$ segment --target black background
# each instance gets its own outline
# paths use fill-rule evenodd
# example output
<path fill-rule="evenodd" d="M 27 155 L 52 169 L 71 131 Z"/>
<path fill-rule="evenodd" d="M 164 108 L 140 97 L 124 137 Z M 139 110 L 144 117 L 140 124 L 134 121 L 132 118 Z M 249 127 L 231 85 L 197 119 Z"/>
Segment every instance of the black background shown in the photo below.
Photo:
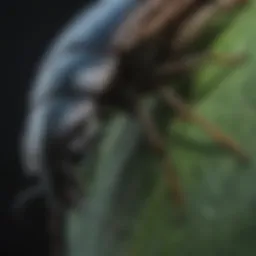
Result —
<path fill-rule="evenodd" d="M 18 150 L 18 137 L 21 127 L 25 109 L 25 97 L 30 85 L 29 83 L 35 71 L 36 64 L 39 60 L 52 39 L 63 25 L 81 8 L 86 7 L 89 1 L 83 0 L 62 1 L 60 0 L 18 0 L 14 1 L 1 1 L 0 49 L 1 77 L 0 82 L 1 94 L 0 107 L 0 116 L 1 120 L 0 125 L 0 154 L 0 169 L 1 173 L 0 180 L 0 209 L 1 213 L 0 224 L 0 255 L 48 255 L 47 244 L 47 234 L 45 226 L 45 212 L 43 200 L 38 200 L 30 207 L 25 216 L 24 220 L 18 221 L 12 217 L 9 210 L 13 199 L 18 192 L 34 182 L 23 177 L 19 161 Z"/>

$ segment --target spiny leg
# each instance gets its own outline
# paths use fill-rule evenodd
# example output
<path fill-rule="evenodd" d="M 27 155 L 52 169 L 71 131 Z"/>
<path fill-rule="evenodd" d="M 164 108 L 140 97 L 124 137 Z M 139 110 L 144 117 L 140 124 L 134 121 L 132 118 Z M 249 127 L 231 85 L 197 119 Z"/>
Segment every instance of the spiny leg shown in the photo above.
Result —
<path fill-rule="evenodd" d="M 239 65 L 245 61 L 246 57 L 246 55 L 242 53 L 233 54 L 229 54 L 217 52 L 207 51 L 203 51 L 203 52 L 190 55 L 182 58 L 176 61 L 171 61 L 164 64 L 159 68 L 157 69 L 156 74 L 160 79 L 162 75 L 163 76 L 167 76 L 167 77 L 176 73 L 190 71 L 197 68 L 204 63 L 210 62 L 214 62 L 222 66 L 231 67 L 235 67 Z"/>
<path fill-rule="evenodd" d="M 149 112 L 142 104 L 139 100 L 135 100 L 133 104 L 133 110 L 137 118 L 142 126 L 147 137 L 152 149 L 162 158 L 162 164 L 170 187 L 172 199 L 176 206 L 180 208 L 184 207 L 184 196 L 177 173 L 174 166 L 170 161 L 170 156 L 165 156 L 165 149 L 164 141 Z"/>
<path fill-rule="evenodd" d="M 187 106 L 175 92 L 173 89 L 165 87 L 161 87 L 159 91 L 161 96 L 166 103 L 172 108 L 178 112 L 181 116 L 197 124 L 202 128 L 203 128 L 208 135 L 211 136 L 214 141 L 232 151 L 238 155 L 242 160 L 248 160 L 248 156 L 247 155 L 236 142 L 227 135 L 223 133 L 220 129 L 212 124 L 202 117 L 191 110 L 189 106 Z"/>
<path fill-rule="evenodd" d="M 181 26 L 177 33 L 176 37 L 171 39 L 171 49 L 175 51 L 180 51 L 185 48 L 197 39 L 200 38 L 199 37 L 209 24 L 215 16 L 217 14 L 222 11 L 226 10 L 230 10 L 239 4 L 247 3 L 245 0 L 219 0 L 214 2 L 213 2 L 201 7 L 201 8 L 184 22 Z"/>
<path fill-rule="evenodd" d="M 147 0 L 149 1 L 144 1 L 141 5 L 132 12 L 125 21 L 120 27 L 116 33 L 113 41 L 113 45 L 119 49 L 123 51 L 130 50 L 140 39 L 140 33 L 142 28 L 146 25 L 149 18 L 150 17 L 157 11 L 162 4 L 163 0 L 155 1 L 157 0 Z"/>
<path fill-rule="evenodd" d="M 183 1 L 155 0 L 149 0 L 133 12 L 122 25 L 117 32 L 113 41 L 113 45 L 117 48 L 123 51 L 128 51 L 135 47 L 142 41 L 146 40 L 160 32 L 164 27 L 176 19 L 196 2 L 196 0 Z"/>

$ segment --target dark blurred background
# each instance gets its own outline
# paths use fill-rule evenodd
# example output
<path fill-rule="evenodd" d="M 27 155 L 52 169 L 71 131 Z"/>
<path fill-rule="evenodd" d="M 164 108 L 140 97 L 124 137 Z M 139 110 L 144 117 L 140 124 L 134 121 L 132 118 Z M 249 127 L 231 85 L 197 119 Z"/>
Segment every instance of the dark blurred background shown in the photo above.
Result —
<path fill-rule="evenodd" d="M 0 141 L 1 157 L 0 162 L 1 166 L 0 189 L 0 208 L 1 212 L 0 225 L 0 255 L 48 255 L 47 244 L 47 235 L 45 225 L 45 214 L 44 201 L 39 199 L 33 204 L 29 208 L 25 215 L 24 220 L 15 220 L 10 213 L 10 207 L 15 196 L 18 192 L 35 182 L 24 177 L 20 166 L 17 146 L 18 144 L 18 137 L 21 127 L 25 109 L 25 97 L 28 90 L 30 81 L 35 71 L 36 64 L 40 59 L 52 39 L 65 24 L 79 9 L 83 8 L 94 0 L 74 0 L 70 1 L 52 0 L 17 0 L 13 1 L 1 1 L 1 40 L 1 73 L 1 93 L 0 108 L 1 124 Z"/>

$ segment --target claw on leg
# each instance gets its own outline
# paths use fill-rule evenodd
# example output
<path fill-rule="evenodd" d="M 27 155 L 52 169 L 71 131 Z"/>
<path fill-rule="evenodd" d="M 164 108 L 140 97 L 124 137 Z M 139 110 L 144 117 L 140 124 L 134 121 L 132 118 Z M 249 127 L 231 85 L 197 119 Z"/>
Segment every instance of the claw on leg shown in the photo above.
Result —
<path fill-rule="evenodd" d="M 238 144 L 227 135 L 222 132 L 219 128 L 215 126 L 199 115 L 195 113 L 185 104 L 183 102 L 180 98 L 175 92 L 174 90 L 167 88 L 163 87 L 160 89 L 160 93 L 165 102 L 171 107 L 175 110 L 178 111 L 181 116 L 197 124 L 202 128 L 203 128 L 208 135 L 211 136 L 214 141 L 232 151 L 238 155 L 242 160 L 248 160 L 248 156 L 243 151 Z"/>

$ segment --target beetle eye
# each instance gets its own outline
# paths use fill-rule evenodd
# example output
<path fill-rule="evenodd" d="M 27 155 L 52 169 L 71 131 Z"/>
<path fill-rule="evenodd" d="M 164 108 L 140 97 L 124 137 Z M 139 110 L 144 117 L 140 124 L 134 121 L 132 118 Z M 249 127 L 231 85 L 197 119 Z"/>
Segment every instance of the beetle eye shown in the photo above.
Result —
<path fill-rule="evenodd" d="M 115 75 L 116 75 L 117 65 L 117 59 L 115 58 L 107 58 L 102 61 L 96 65 L 94 66 L 84 68 L 79 70 L 75 77 L 75 83 L 79 88 L 81 90 L 94 93 L 100 93 L 107 88 L 112 81 Z"/>

